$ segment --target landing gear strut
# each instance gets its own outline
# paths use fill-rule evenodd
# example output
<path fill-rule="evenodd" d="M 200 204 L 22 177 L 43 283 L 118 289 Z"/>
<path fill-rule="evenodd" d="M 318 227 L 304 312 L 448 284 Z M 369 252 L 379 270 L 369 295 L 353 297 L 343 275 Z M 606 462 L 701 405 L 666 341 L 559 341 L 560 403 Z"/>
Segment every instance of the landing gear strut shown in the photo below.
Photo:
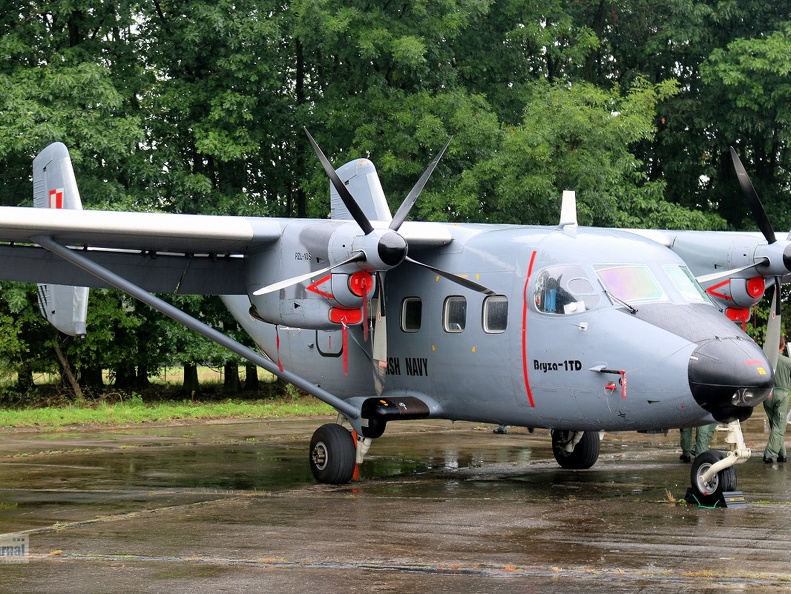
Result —
<path fill-rule="evenodd" d="M 713 506 L 724 503 L 723 492 L 734 491 L 737 486 L 735 464 L 743 463 L 751 456 L 751 450 L 745 446 L 739 420 L 734 420 L 724 427 L 718 426 L 717 430 L 727 430 L 726 442 L 730 444 L 730 451 L 726 453 L 718 450 L 709 450 L 697 456 L 691 470 L 691 485 L 685 498 L 690 503 L 696 503 L 702 506 Z"/>

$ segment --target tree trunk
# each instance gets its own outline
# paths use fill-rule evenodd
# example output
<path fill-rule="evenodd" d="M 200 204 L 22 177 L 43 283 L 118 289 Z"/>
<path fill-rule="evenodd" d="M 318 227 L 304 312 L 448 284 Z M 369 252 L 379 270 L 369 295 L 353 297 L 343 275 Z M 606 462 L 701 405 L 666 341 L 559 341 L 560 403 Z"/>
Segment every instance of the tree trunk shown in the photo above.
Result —
<path fill-rule="evenodd" d="M 136 382 L 136 370 L 134 366 L 127 363 L 124 363 L 115 369 L 115 387 L 123 389 L 134 389 Z"/>
<path fill-rule="evenodd" d="M 183 368 L 184 372 L 183 389 L 186 394 L 192 397 L 200 392 L 200 386 L 198 376 L 198 368 L 196 364 L 192 363 L 184 363 Z"/>
<path fill-rule="evenodd" d="M 224 383 L 223 392 L 230 393 L 237 394 L 240 390 L 240 382 L 238 364 L 234 361 L 224 363 Z"/>
<path fill-rule="evenodd" d="M 144 364 L 140 364 L 137 368 L 136 386 L 140 388 L 146 388 L 150 386 L 148 366 Z"/>
<path fill-rule="evenodd" d="M 84 398 L 83 393 L 75 375 L 72 370 L 69 363 L 64 354 L 56 337 L 54 344 L 54 350 L 60 364 L 62 372 L 62 377 L 66 379 L 73 393 L 76 400 L 83 400 Z"/>
<path fill-rule="evenodd" d="M 258 376 L 258 369 L 256 365 L 249 362 L 245 364 L 245 374 L 244 391 L 250 391 L 257 392 L 259 388 L 260 382 Z"/>
<path fill-rule="evenodd" d="M 101 388 L 104 386 L 104 382 L 101 368 L 92 366 L 88 367 L 84 367 L 79 370 L 79 377 L 82 385 L 92 388 Z"/>
<path fill-rule="evenodd" d="M 26 363 L 22 362 L 17 371 L 17 376 L 16 390 L 20 392 L 26 392 L 34 387 L 35 383 L 34 383 L 32 367 Z"/>

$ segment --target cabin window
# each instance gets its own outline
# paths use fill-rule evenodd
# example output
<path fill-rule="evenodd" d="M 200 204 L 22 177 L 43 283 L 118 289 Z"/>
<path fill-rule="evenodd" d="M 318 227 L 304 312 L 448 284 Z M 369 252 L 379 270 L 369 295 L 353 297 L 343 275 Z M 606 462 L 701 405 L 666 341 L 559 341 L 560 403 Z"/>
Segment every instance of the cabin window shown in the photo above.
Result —
<path fill-rule="evenodd" d="M 401 329 L 405 332 L 416 332 L 420 330 L 422 319 L 422 300 L 418 297 L 409 297 L 404 299 L 402 303 L 401 320 Z"/>
<path fill-rule="evenodd" d="M 506 296 L 490 296 L 485 299 L 483 303 L 483 328 L 486 333 L 504 333 L 507 327 L 508 313 L 508 300 Z"/>
<path fill-rule="evenodd" d="M 595 270 L 602 281 L 606 290 L 618 299 L 630 303 L 638 301 L 658 301 L 667 299 L 666 295 L 654 276 L 646 265 L 638 264 L 630 264 L 628 265 L 605 265 L 595 266 Z"/>
<path fill-rule="evenodd" d="M 535 308 L 544 313 L 563 314 L 579 313 L 593 308 L 598 304 L 600 297 L 600 292 L 595 289 L 582 267 L 575 265 L 561 265 L 547 268 L 541 271 L 536 278 L 534 300 Z"/>
<path fill-rule="evenodd" d="M 446 299 L 443 308 L 443 323 L 445 331 L 451 333 L 460 333 L 465 329 L 466 323 L 467 302 L 465 297 L 461 296 L 451 296 Z"/>

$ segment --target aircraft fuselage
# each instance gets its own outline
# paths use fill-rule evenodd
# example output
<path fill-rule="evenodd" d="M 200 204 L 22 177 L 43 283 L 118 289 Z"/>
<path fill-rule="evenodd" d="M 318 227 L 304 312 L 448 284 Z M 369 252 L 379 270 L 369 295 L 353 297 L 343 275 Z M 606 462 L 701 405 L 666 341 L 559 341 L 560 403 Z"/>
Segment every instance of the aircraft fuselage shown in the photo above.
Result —
<path fill-rule="evenodd" d="M 448 225 L 453 241 L 443 248 L 419 254 L 424 262 L 478 282 L 493 291 L 494 296 L 471 291 L 408 262 L 386 273 L 385 284 L 388 352 L 382 397 L 396 399 L 412 396 L 427 405 L 430 416 L 490 423 L 578 430 L 657 430 L 711 420 L 745 419 L 772 387 L 772 371 L 759 347 L 710 303 L 678 257 L 668 249 L 633 235 L 612 230 L 476 225 Z M 314 329 L 263 323 L 248 316 L 250 302 L 243 296 L 225 302 L 266 354 L 283 366 L 344 399 L 357 403 L 375 396 L 370 335 L 366 343 L 361 325 L 349 325 L 346 338 L 342 327 Z M 302 286 L 274 297 L 297 310 L 328 298 L 348 273 L 342 270 L 307 292 Z M 317 266 L 305 248 L 305 266 Z M 247 267 L 255 271 L 260 265 L 253 255 Z"/>

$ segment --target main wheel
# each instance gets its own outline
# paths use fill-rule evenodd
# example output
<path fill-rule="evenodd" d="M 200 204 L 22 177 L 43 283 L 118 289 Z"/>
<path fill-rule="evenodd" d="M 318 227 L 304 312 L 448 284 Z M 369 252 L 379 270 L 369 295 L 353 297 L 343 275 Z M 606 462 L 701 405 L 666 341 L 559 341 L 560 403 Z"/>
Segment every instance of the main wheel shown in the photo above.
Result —
<path fill-rule="evenodd" d="M 698 504 L 704 506 L 714 506 L 722 499 L 723 492 L 736 490 L 737 485 L 736 471 L 734 467 L 726 468 L 713 475 L 709 481 L 704 481 L 702 477 L 712 465 L 724 458 L 726 454 L 719 450 L 708 450 L 696 456 L 691 469 L 691 487 Z"/>
<path fill-rule="evenodd" d="M 353 476 L 356 460 L 356 446 L 350 432 L 339 424 L 326 424 L 319 427 L 314 433 L 311 440 L 309 458 L 311 471 L 315 479 L 320 483 L 335 484 L 344 484 L 349 482 Z"/>
<path fill-rule="evenodd" d="M 571 452 L 567 451 L 566 447 L 574 438 L 576 432 L 572 431 L 558 430 L 553 430 L 552 435 L 553 454 L 556 460 L 562 468 L 571 469 L 587 469 L 592 467 L 598 459 L 600 448 L 600 441 L 598 432 L 592 431 L 585 431 L 580 439 Z"/>

